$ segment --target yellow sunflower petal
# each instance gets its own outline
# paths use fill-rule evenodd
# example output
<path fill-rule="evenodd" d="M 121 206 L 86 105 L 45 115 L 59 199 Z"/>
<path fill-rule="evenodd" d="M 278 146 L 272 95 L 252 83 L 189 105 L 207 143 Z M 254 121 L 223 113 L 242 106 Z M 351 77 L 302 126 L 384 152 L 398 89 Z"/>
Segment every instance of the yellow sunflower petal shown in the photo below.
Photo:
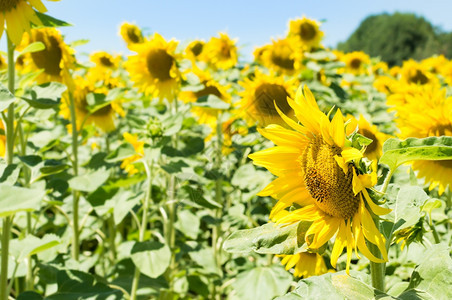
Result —
<path fill-rule="evenodd" d="M 341 219 L 341 222 L 338 233 L 336 237 L 331 255 L 330 261 L 332 266 L 336 268 L 337 261 L 347 243 L 347 239 L 345 229 L 346 231 L 345 225 L 345 221 Z"/>
<path fill-rule="evenodd" d="M 353 160 L 362 158 L 363 156 L 362 152 L 355 148 L 351 147 L 347 147 L 342 150 L 341 155 L 344 159 L 345 162 L 349 162 Z"/>
<path fill-rule="evenodd" d="M 332 120 L 331 125 L 332 131 L 332 135 L 334 142 L 338 147 L 343 148 L 344 146 L 345 141 L 344 122 L 344 118 L 339 108 Z"/>

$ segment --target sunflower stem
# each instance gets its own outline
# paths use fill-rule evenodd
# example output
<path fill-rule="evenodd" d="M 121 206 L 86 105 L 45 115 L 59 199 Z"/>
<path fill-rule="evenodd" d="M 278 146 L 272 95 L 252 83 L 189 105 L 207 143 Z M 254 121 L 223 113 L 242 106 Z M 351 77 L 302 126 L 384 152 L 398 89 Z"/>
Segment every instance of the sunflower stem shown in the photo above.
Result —
<path fill-rule="evenodd" d="M 386 263 L 375 263 L 377 262 L 370 261 L 370 265 L 372 284 L 373 287 L 383 292 L 385 291 L 385 275 Z M 379 251 L 378 246 L 371 243 L 368 243 L 368 247 L 372 254 L 376 257 L 381 259 L 382 257 L 380 250 Z M 376 226 L 381 233 L 381 228 L 380 223 L 378 219 L 374 219 Z"/>
<path fill-rule="evenodd" d="M 73 167 L 74 176 L 78 176 L 78 131 L 76 115 L 75 104 L 74 98 L 71 90 L 68 90 L 70 114 L 71 115 L 72 137 Z M 72 258 L 77 261 L 79 260 L 79 237 L 80 233 L 79 222 L 79 192 L 75 190 L 72 191 L 73 203 L 73 217 L 72 224 L 73 230 L 72 253 Z"/>
<path fill-rule="evenodd" d="M 384 194 L 384 192 L 385 194 L 388 187 L 395 169 L 393 171 L 391 168 L 387 175 L 385 179 L 382 187 L 380 191 L 380 193 Z"/>
<path fill-rule="evenodd" d="M 437 231 L 433 222 L 430 218 L 429 221 L 430 222 L 427 222 L 429 226 L 432 231 L 432 232 L 434 238 L 435 244 L 439 244 L 441 242 Z"/>
<path fill-rule="evenodd" d="M 221 205 L 221 208 L 217 208 L 215 211 L 215 215 L 216 223 L 212 231 L 212 248 L 216 266 L 219 271 L 221 270 L 221 244 L 220 240 L 221 232 L 221 223 L 223 202 L 222 187 L 222 177 L 221 173 L 222 159 L 222 153 L 223 143 L 222 128 L 221 115 L 219 115 L 217 119 L 216 129 L 217 137 L 217 142 L 216 155 L 215 166 L 217 171 L 217 175 L 215 183 L 215 199 L 217 203 Z M 217 286 L 213 282 L 213 299 L 221 299 L 221 286 Z"/>
<path fill-rule="evenodd" d="M 148 212 L 150 205 L 152 197 L 152 191 L 153 169 L 153 162 L 150 167 L 147 162 L 143 160 L 143 164 L 145 168 L 147 177 L 147 189 L 145 197 L 143 201 L 143 216 L 142 214 L 141 224 L 139 228 L 139 242 L 143 242 L 145 238 L 145 233 L 147 228 L 148 222 Z M 137 292 L 139 284 L 140 274 L 140 270 L 135 265 L 135 268 L 130 296 L 130 300 L 137 300 Z"/>
<path fill-rule="evenodd" d="M 8 268 L 9 248 L 12 220 L 11 216 L 3 218 L 2 234 L 1 241 L 1 262 L 0 285 L 0 300 L 7 300 L 9 295 L 8 282 Z M 8 165 L 13 164 L 14 146 L 14 102 L 8 106 L 7 112 L 7 116 L 4 120 L 6 124 L 6 161 Z M 11 94 L 15 95 L 15 69 L 14 54 L 15 46 L 7 36 L 8 78 L 8 88 Z"/>

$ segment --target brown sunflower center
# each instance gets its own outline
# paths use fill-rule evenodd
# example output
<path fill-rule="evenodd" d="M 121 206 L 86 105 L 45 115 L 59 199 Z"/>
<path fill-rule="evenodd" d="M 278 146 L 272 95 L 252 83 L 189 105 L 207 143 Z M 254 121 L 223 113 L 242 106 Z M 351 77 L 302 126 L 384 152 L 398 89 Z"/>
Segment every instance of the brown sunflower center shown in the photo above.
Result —
<path fill-rule="evenodd" d="M 149 72 L 151 76 L 161 81 L 165 81 L 171 79 L 170 72 L 172 66 L 175 58 L 168 54 L 166 50 L 162 49 L 157 49 L 149 52 L 147 56 L 147 67 Z"/>
<path fill-rule="evenodd" d="M 302 159 L 302 166 L 304 173 L 304 180 L 306 187 L 310 194 L 316 201 L 316 205 L 327 214 L 336 217 L 347 219 L 351 218 L 357 210 L 359 205 L 359 197 L 354 195 L 352 186 L 353 172 L 353 167 L 350 163 L 348 173 L 346 175 L 334 159 L 334 155 L 340 155 L 341 151 L 340 147 L 328 145 L 321 137 L 316 137 L 304 151 Z"/>
<path fill-rule="evenodd" d="M 284 87 L 278 84 L 264 83 L 257 87 L 254 93 L 254 105 L 257 111 L 261 114 L 272 116 L 278 116 L 278 113 L 275 107 L 275 101 L 278 108 L 286 115 L 293 110 L 288 103 L 287 98 L 289 95 Z"/>
<path fill-rule="evenodd" d="M 127 35 L 130 41 L 134 43 L 141 43 L 142 41 L 142 37 L 141 33 L 139 29 L 135 27 L 130 27 L 128 28 L 127 29 Z"/>
<path fill-rule="evenodd" d="M 203 45 L 204 47 L 203 43 L 199 42 L 198 42 L 191 47 L 191 52 L 192 52 L 194 56 L 198 56 L 202 51 L 203 49 Z"/>
<path fill-rule="evenodd" d="M 312 24 L 308 23 L 302 23 L 300 26 L 300 33 L 299 35 L 302 40 L 307 41 L 311 41 L 315 37 L 317 32 L 315 27 Z"/>
<path fill-rule="evenodd" d="M 45 45 L 45 49 L 41 51 L 31 53 L 31 56 L 36 66 L 41 69 L 45 69 L 45 73 L 56 76 L 59 76 L 61 71 L 60 63 L 62 59 L 62 50 L 59 42 L 55 36 L 45 34 L 44 32 L 39 31 L 35 31 L 32 38 L 32 42 L 41 42 Z"/>
<path fill-rule="evenodd" d="M 224 42 L 221 46 L 220 51 L 221 57 L 226 58 L 230 58 L 231 56 L 231 48 L 225 43 Z"/>
<path fill-rule="evenodd" d="M 444 135 L 448 136 L 452 136 L 452 124 L 448 123 L 450 124 L 439 124 L 429 129 L 429 136 L 442 136 Z"/>
<path fill-rule="evenodd" d="M 359 69 L 362 63 L 362 60 L 358 58 L 355 58 L 350 61 L 350 66 L 351 68 L 356 70 Z"/>
<path fill-rule="evenodd" d="M 424 85 L 425 84 L 429 82 L 428 78 L 422 71 L 418 70 L 417 69 L 413 75 L 409 77 L 408 81 L 412 83 Z"/>
<path fill-rule="evenodd" d="M 365 137 L 371 139 L 372 141 L 367 147 L 365 151 L 365 154 L 368 154 L 373 152 L 377 150 L 377 138 L 374 133 L 373 133 L 369 130 L 365 128 L 361 129 L 359 131 L 360 135 L 361 134 Z"/>
<path fill-rule="evenodd" d="M 110 104 L 107 105 L 95 111 L 92 115 L 95 116 L 107 116 L 112 113 L 112 108 Z"/>
<path fill-rule="evenodd" d="M 17 6 L 17 4 L 22 0 L 1 0 L 0 3 L 0 11 L 4 12 L 9 11 Z M 3 24 L 2 25 L 3 27 Z"/>
<path fill-rule="evenodd" d="M 205 86 L 204 88 L 200 90 L 195 92 L 196 99 L 201 97 L 210 95 L 214 95 L 220 98 L 222 98 L 222 96 L 220 92 L 217 87 L 213 86 Z"/>
<path fill-rule="evenodd" d="M 100 62 L 102 66 L 109 67 L 113 67 L 114 65 L 111 59 L 105 56 L 103 56 L 100 58 Z"/>
<path fill-rule="evenodd" d="M 271 61 L 276 65 L 284 69 L 289 70 L 294 70 L 294 59 L 290 58 L 291 50 L 289 47 L 279 47 L 275 49 L 274 49 L 271 54 Z"/>

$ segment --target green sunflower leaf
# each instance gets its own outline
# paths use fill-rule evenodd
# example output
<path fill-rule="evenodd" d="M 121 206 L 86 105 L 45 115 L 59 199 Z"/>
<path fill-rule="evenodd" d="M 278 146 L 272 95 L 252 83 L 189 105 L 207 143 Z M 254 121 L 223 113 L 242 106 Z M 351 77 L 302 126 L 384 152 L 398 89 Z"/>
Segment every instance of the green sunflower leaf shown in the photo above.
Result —
<path fill-rule="evenodd" d="M 170 263 L 171 256 L 171 252 L 168 246 L 164 244 L 158 242 L 150 241 L 144 242 L 136 242 L 131 251 L 131 257 L 135 265 L 140 271 L 142 273 L 152 278 L 155 278 L 163 274 L 168 267 Z"/>
<path fill-rule="evenodd" d="M 38 26 L 33 24 L 33 27 L 58 27 L 71 26 L 73 25 L 62 20 L 60 20 L 46 14 L 35 11 L 36 14 L 40 20 L 42 22 L 43 26 Z"/>
<path fill-rule="evenodd" d="M 263 254 L 295 254 L 301 251 L 305 242 L 305 234 L 311 223 L 309 222 L 301 222 L 287 226 L 279 226 L 274 223 L 269 223 L 256 228 L 236 231 L 228 237 L 224 243 L 223 248 L 225 251 L 235 253 L 246 253 L 252 251 Z"/>
<path fill-rule="evenodd" d="M 45 190 L 41 190 L 24 188 L 14 186 L 10 186 L 6 184 L 2 183 L 0 186 L 0 217 L 4 217 L 12 215 L 18 212 L 25 211 L 33 211 L 38 209 L 40 205 L 41 201 L 45 194 Z"/>
<path fill-rule="evenodd" d="M 452 160 L 452 137 L 446 136 L 442 136 L 440 137 L 431 137 L 419 139 L 420 138 L 409 138 L 405 140 L 393 139 L 395 138 L 389 139 L 383 144 L 383 154 L 379 161 L 381 164 L 385 164 L 393 171 L 403 164 L 407 162 L 418 160 Z"/>
<path fill-rule="evenodd" d="M 4 111 L 10 104 L 14 102 L 15 98 L 13 94 L 9 91 L 9 89 L 2 84 L 0 84 L 0 111 Z"/>
<path fill-rule="evenodd" d="M 34 42 L 25 47 L 19 54 L 19 56 L 27 53 L 31 53 L 41 51 L 45 49 L 45 45 L 41 42 L 37 41 L 38 42 Z"/>

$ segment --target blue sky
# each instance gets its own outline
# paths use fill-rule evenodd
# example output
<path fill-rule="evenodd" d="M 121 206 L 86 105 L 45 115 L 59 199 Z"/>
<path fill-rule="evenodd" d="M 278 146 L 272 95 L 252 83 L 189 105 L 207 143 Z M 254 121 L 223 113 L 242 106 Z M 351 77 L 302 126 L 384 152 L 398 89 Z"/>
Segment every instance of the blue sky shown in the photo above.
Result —
<path fill-rule="evenodd" d="M 44 1 L 50 15 L 68 22 L 75 26 L 60 29 L 66 36 L 66 42 L 82 39 L 90 39 L 89 43 L 76 49 L 79 54 L 99 50 L 103 50 L 115 53 L 130 54 L 118 34 L 119 26 L 123 21 L 134 22 L 150 34 L 157 31 L 167 39 L 174 38 L 184 44 L 196 38 L 207 40 L 219 32 L 227 32 L 231 38 L 238 38 L 238 43 L 243 59 L 251 58 L 254 47 L 269 43 L 272 38 L 283 37 L 287 30 L 289 20 L 302 16 L 325 21 L 320 28 L 325 32 L 324 45 L 335 46 L 338 42 L 343 41 L 354 31 L 367 15 L 385 12 L 412 12 L 423 16 L 433 24 L 447 31 L 452 31 L 452 19 L 450 15 L 452 8 L 452 1 L 399 0 L 367 1 L 331 1 L 274 1 L 263 0 L 259 1 L 233 0 L 226 1 L 204 0 L 168 0 L 164 1 L 148 0 L 62 0 L 58 2 Z"/>

